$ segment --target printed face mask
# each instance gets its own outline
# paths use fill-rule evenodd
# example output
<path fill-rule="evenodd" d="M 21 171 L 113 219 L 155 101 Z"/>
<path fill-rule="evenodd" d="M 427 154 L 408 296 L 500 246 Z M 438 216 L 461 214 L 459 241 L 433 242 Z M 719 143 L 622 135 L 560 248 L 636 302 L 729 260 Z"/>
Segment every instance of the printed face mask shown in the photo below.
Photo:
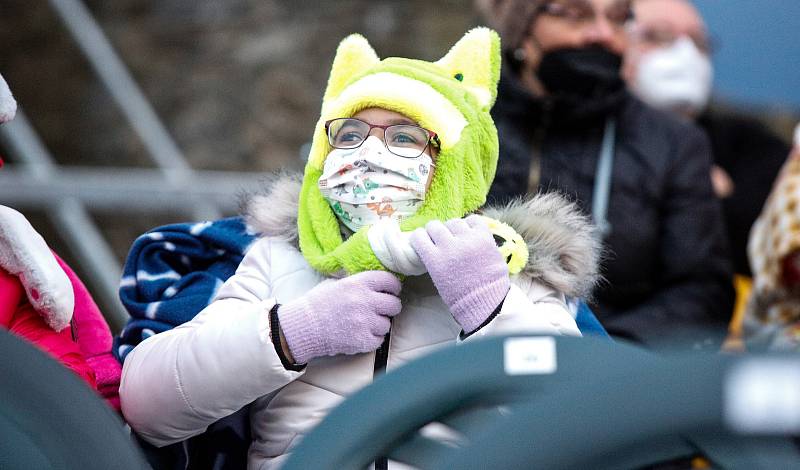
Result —
<path fill-rule="evenodd" d="M 318 184 L 321 193 L 329 203 L 339 220 L 354 232 L 365 226 L 369 226 L 382 218 L 387 218 L 401 221 L 415 214 L 425 197 L 427 182 L 433 166 L 431 157 L 426 153 L 414 158 L 405 158 L 389 152 L 381 140 L 371 135 L 360 147 L 353 149 L 335 149 L 328 154 Z M 419 150 L 409 150 L 415 154 Z"/>
<path fill-rule="evenodd" d="M 660 109 L 685 108 L 694 113 L 699 113 L 705 108 L 710 96 L 713 77 L 712 65 L 707 55 L 703 54 L 694 44 L 692 40 L 686 37 L 680 37 L 671 46 L 652 51 L 643 56 L 640 62 L 636 79 L 636 93 L 649 104 Z"/>

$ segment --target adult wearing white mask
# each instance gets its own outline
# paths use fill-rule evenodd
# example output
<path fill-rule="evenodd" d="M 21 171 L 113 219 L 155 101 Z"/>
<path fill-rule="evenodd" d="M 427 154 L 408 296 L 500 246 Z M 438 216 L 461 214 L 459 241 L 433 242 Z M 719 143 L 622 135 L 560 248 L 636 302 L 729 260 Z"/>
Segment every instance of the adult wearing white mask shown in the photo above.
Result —
<path fill-rule="evenodd" d="M 693 5 L 685 0 L 641 0 L 634 3 L 636 21 L 630 29 L 631 37 L 626 57 L 625 75 L 631 87 L 642 100 L 657 108 L 670 110 L 691 118 L 698 116 L 707 106 L 711 93 L 713 73 L 710 57 L 710 45 L 703 22 Z"/>
<path fill-rule="evenodd" d="M 701 129 L 647 106 L 629 93 L 621 73 L 628 29 L 634 17 L 630 0 L 482 0 L 475 4 L 500 33 L 504 50 L 503 69 L 492 116 L 499 132 L 500 154 L 489 200 L 502 203 L 532 192 L 558 191 L 573 197 L 583 211 L 593 217 L 607 253 L 601 269 L 606 281 L 595 290 L 592 308 L 610 334 L 654 348 L 683 346 L 687 340 L 692 347 L 714 348 L 725 333 L 733 302 L 733 290 L 723 231 L 721 209 L 707 177 L 711 167 L 711 149 Z"/>
<path fill-rule="evenodd" d="M 635 23 L 631 24 L 623 74 L 631 89 L 638 97 L 652 106 L 695 121 L 706 131 L 711 142 L 714 159 L 711 175 L 714 191 L 723 201 L 723 209 L 735 273 L 749 277 L 751 270 L 745 253 L 750 229 L 765 201 L 774 180 L 789 150 L 789 146 L 752 118 L 710 111 L 708 106 L 712 93 L 713 69 L 710 56 L 712 48 L 704 21 L 692 3 L 687 0 L 638 0 L 634 2 Z"/>

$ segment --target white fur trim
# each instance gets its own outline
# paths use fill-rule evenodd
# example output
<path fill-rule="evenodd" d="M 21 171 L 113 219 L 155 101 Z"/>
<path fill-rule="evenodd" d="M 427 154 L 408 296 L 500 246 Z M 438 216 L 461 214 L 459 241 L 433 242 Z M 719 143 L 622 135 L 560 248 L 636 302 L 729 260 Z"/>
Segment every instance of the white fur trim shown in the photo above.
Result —
<path fill-rule="evenodd" d="M 17 108 L 17 104 L 9 88 L 1 74 L 0 76 L 0 124 L 7 122 L 14 118 Z"/>
<path fill-rule="evenodd" d="M 18 276 L 24 287 L 30 303 L 42 316 L 48 325 L 55 331 L 61 331 L 69 325 L 74 309 L 74 294 L 70 280 L 59 265 L 47 244 L 22 214 L 8 207 L 0 206 L 0 267 L 12 274 Z"/>
<path fill-rule="evenodd" d="M 599 262 L 602 249 L 588 217 L 580 211 L 576 204 L 555 193 L 546 193 L 515 200 L 503 207 L 485 207 L 482 214 L 510 225 L 525 240 L 529 250 L 528 262 L 519 276 L 532 279 L 567 295 L 582 298 L 588 298 L 599 279 Z"/>

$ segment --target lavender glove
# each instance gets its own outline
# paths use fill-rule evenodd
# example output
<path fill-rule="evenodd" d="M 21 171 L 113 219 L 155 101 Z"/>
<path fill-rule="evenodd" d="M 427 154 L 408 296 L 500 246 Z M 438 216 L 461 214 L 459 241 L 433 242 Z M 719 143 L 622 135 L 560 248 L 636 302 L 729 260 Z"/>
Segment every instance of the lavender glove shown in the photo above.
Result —
<path fill-rule="evenodd" d="M 510 280 L 507 266 L 496 246 L 492 235 L 482 220 L 477 216 L 471 216 L 465 219 L 453 219 L 443 223 L 437 220 L 429 222 L 424 229 L 418 228 L 411 234 L 411 244 L 426 267 L 440 295 L 449 308 L 453 316 L 466 333 L 471 333 L 484 323 L 504 299 L 510 288 Z"/>
<path fill-rule="evenodd" d="M 279 322 L 289 348 L 296 362 L 302 364 L 315 357 L 362 353 L 377 350 L 390 328 L 390 319 L 401 311 L 400 293 L 401 283 L 393 274 L 381 271 L 366 271 L 342 279 L 324 281 L 303 296 L 278 308 Z"/>

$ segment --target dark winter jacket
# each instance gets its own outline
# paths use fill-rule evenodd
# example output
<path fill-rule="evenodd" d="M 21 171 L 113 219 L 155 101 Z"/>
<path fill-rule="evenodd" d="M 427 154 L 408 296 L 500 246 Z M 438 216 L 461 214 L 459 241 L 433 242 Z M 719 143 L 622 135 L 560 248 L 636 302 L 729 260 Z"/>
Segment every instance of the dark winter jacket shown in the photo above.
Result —
<path fill-rule="evenodd" d="M 710 181 L 711 155 L 708 140 L 700 129 L 647 107 L 625 91 L 609 115 L 615 116 L 617 130 L 607 218 L 611 230 L 604 236 L 606 255 L 602 272 L 607 282 L 596 290 L 594 308 L 601 321 L 611 334 L 655 346 L 664 346 L 686 340 L 714 347 L 725 334 L 733 304 L 732 274 L 723 228 L 720 204 L 712 192 Z M 507 74 L 502 78 L 493 116 L 499 131 L 500 155 L 496 177 L 490 193 L 490 202 L 502 202 L 528 192 L 529 180 L 533 181 L 532 190 L 559 191 L 574 199 L 585 212 L 591 213 L 594 185 L 606 116 L 597 115 L 579 120 L 562 118 L 562 113 L 531 95 Z"/>
<path fill-rule="evenodd" d="M 715 163 L 728 173 L 734 185 L 733 193 L 722 201 L 723 213 L 735 273 L 751 276 L 751 271 L 747 256 L 747 244 L 751 228 L 762 209 L 780 169 L 790 152 L 790 145 L 770 131 L 755 118 L 719 111 L 705 113 L 697 122 L 706 132 L 710 140 Z"/>

